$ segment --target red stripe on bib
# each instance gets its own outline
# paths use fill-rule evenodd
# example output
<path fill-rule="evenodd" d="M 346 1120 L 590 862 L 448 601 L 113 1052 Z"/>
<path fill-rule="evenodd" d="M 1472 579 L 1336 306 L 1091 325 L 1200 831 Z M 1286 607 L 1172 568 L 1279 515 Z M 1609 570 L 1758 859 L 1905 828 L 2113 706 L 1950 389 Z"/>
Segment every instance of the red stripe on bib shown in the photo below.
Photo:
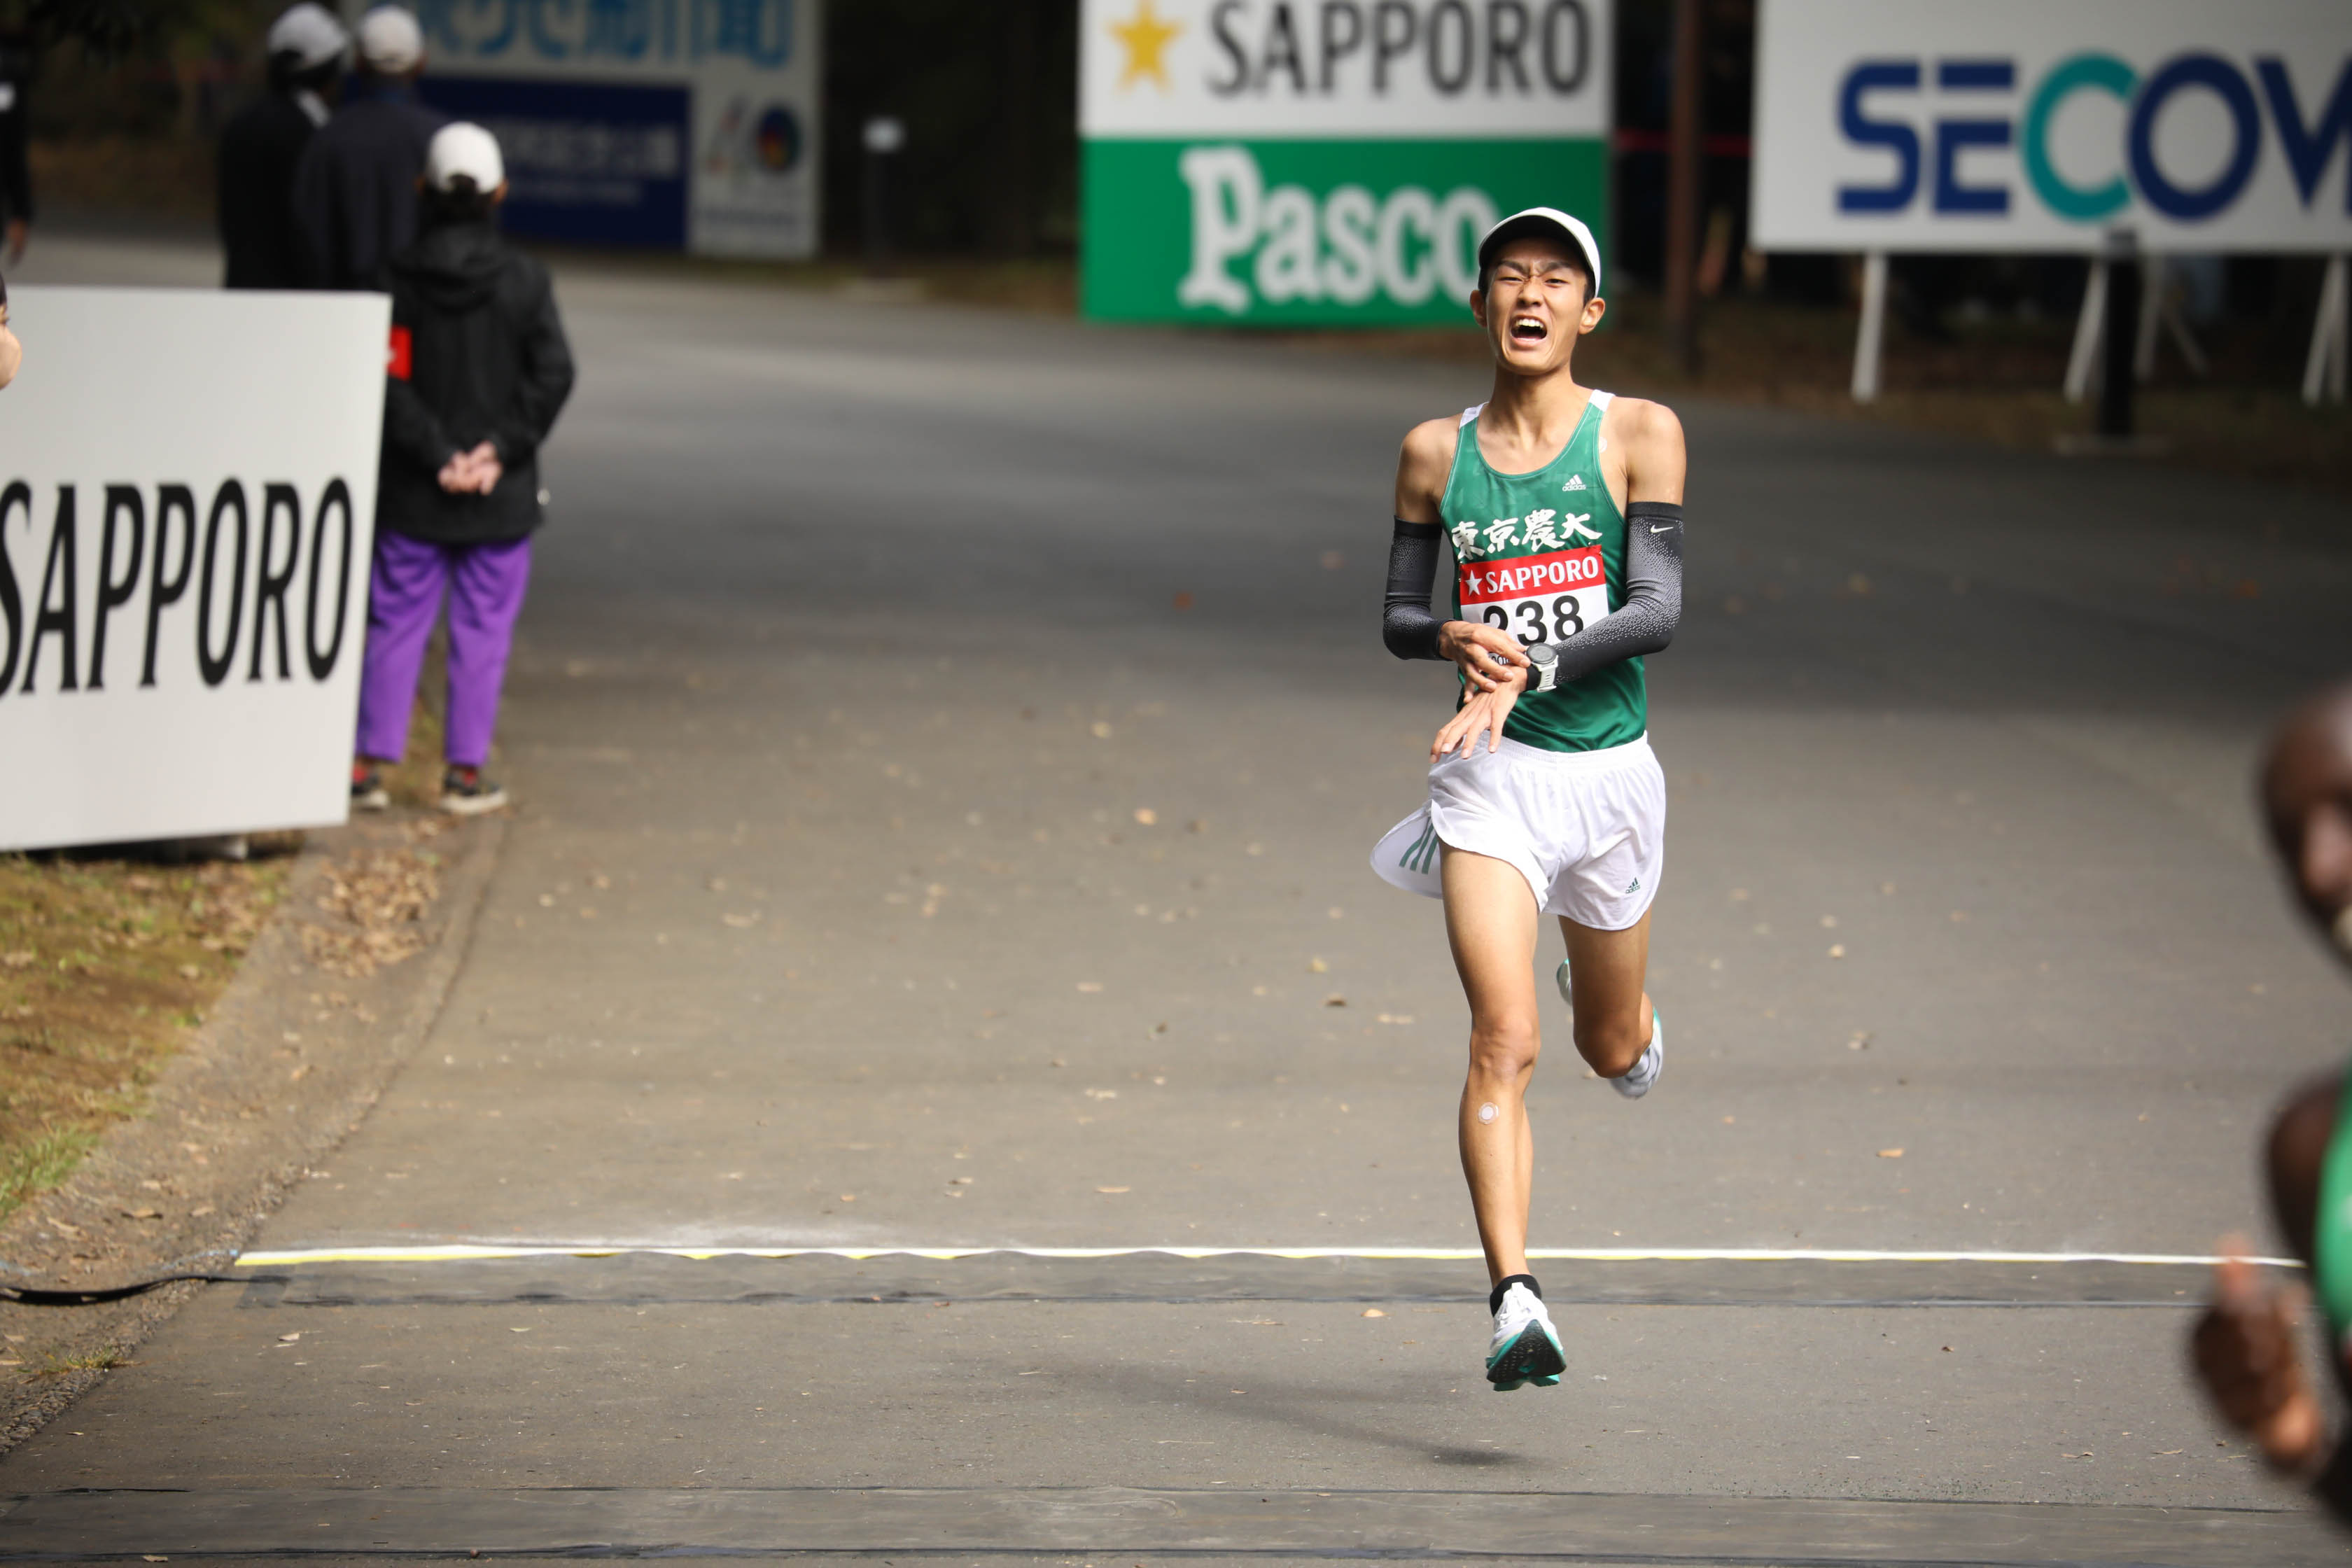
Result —
<path fill-rule="evenodd" d="M 1472 605 L 1507 601 L 1552 592 L 1599 587 L 1604 584 L 1604 570 L 1601 548 L 1595 546 L 1494 561 L 1462 563 L 1459 568 L 1460 601 L 1465 611 Z"/>

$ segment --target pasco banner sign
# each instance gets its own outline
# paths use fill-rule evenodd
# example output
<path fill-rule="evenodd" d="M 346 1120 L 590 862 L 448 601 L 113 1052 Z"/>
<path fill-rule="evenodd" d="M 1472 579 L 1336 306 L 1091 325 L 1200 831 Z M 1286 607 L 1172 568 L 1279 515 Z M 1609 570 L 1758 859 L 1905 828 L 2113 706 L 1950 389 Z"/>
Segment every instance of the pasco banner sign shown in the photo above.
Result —
<path fill-rule="evenodd" d="M 1764 0 L 1759 20 L 1752 232 L 1762 248 L 1864 251 L 2090 250 L 2120 227 L 2148 250 L 2305 252 L 2352 250 L 2352 5 L 2333 0 Z"/>
<path fill-rule="evenodd" d="M 344 821 L 359 672 L 364 636 L 390 306 L 383 295 L 22 288 L 11 295 L 12 323 L 36 349 L 0 402 L 0 755 L 8 765 L 0 797 L 0 850 L 197 836 Z"/>
<path fill-rule="evenodd" d="M 1612 0 L 1083 0 L 1080 107 L 1083 149 L 1082 307 L 1093 318 L 1291 326 L 1459 322 L 1475 281 L 1475 242 L 1496 217 L 1531 205 L 1558 205 L 1586 218 L 1607 247 Z"/>
<path fill-rule="evenodd" d="M 797 257 L 814 254 L 819 241 L 817 152 L 821 6 L 814 0 L 422 0 L 417 8 L 429 54 L 419 93 L 442 111 L 485 124 L 499 138 L 511 188 L 503 220 L 509 231 L 574 242 L 686 248 L 704 254 Z"/>

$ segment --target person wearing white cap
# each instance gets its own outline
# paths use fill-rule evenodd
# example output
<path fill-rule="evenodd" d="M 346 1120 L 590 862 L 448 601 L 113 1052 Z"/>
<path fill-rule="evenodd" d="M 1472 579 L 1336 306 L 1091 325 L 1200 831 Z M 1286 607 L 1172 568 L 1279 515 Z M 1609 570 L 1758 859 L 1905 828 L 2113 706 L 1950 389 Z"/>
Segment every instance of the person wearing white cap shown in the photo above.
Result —
<path fill-rule="evenodd" d="M 302 152 L 331 114 L 323 95 L 332 85 L 349 48 L 349 35 L 335 16 L 311 0 L 303 0 L 283 13 L 267 33 L 268 90 L 225 126 L 218 149 L 217 216 L 226 258 L 226 287 L 232 289 L 293 289 L 302 284 L 291 205 L 294 177 Z"/>
<path fill-rule="evenodd" d="M 414 14 L 399 5 L 379 5 L 362 15 L 354 32 L 358 69 L 346 86 L 343 103 L 304 151 L 294 179 L 293 208 L 304 284 L 312 288 L 347 289 L 380 288 L 383 262 L 412 241 L 416 232 L 416 181 L 422 170 L 426 143 L 446 119 L 418 100 L 415 85 L 425 58 L 423 32 Z"/>
<path fill-rule="evenodd" d="M 1470 310 L 1490 342 L 1495 374 L 1486 402 L 1413 427 L 1401 451 L 1382 638 L 1398 658 L 1453 660 L 1461 672 L 1458 706 L 1431 744 L 1430 800 L 1381 840 L 1373 868 L 1392 884 L 1444 900 L 1448 936 L 1471 1013 L 1468 1069 L 1458 1114 L 1458 1142 L 1492 1285 L 1486 1378 L 1496 1391 L 1559 1383 L 1566 1359 L 1526 1256 L 1534 1157 L 1525 1098 L 1539 1049 L 1538 1004 L 1532 971 L 1543 914 L 1558 917 L 1568 953 L 1556 973 L 1580 1057 L 1628 1099 L 1647 1094 L 1663 1070 L 1663 1026 L 1644 989 L 1650 909 L 1662 875 L 1665 785 L 1649 742 L 1643 656 L 1665 647 L 1679 621 L 1685 449 L 1680 424 L 1664 405 L 1585 388 L 1573 376 L 1574 348 L 1603 318 L 1601 255 L 1588 226 L 1567 212 L 1539 207 L 1511 215 L 1482 237 Z M 1441 541 L 1450 538 L 1457 568 L 1445 616 L 1431 608 Z"/>
<path fill-rule="evenodd" d="M 511 638 L 529 580 L 533 532 L 544 520 L 536 457 L 572 385 L 572 363 L 545 268 L 502 240 L 493 216 L 508 187 L 499 143 L 483 126 L 458 121 L 431 138 L 421 181 L 424 232 L 386 268 L 393 315 L 373 569 L 351 798 L 361 810 L 388 805 L 381 766 L 404 755 L 422 655 L 446 595 L 449 627 L 442 809 L 462 816 L 497 809 L 507 796 L 485 773 Z"/>

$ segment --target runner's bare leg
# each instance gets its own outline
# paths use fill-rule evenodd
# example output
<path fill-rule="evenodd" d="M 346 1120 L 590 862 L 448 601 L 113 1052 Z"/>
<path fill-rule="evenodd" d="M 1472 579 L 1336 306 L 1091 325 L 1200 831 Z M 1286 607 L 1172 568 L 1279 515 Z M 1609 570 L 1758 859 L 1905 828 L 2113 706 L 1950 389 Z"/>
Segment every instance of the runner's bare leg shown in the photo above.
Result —
<path fill-rule="evenodd" d="M 1523 1099 L 1539 1052 L 1539 1013 L 1532 966 L 1540 915 L 1523 874 L 1506 862 L 1445 847 L 1442 854 L 1441 874 L 1448 938 L 1472 1016 L 1468 1073 L 1459 1111 L 1459 1150 L 1492 1282 L 1528 1271 L 1525 1253 L 1532 1184 L 1533 1146 Z"/>
<path fill-rule="evenodd" d="M 1582 1058 L 1602 1077 L 1620 1077 L 1635 1065 L 1651 1039 L 1654 1013 L 1644 988 L 1651 914 L 1646 910 L 1640 921 L 1621 931 L 1602 931 L 1559 918 L 1570 966 L 1576 1047 Z"/>

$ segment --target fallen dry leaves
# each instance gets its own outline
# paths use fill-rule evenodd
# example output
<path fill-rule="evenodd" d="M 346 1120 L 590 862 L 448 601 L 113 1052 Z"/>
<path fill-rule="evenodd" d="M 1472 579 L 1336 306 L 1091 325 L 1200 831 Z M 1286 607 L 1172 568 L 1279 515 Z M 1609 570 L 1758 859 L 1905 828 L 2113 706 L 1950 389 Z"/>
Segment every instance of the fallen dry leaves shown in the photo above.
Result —
<path fill-rule="evenodd" d="M 300 934 L 305 955 L 313 965 L 353 979 L 409 958 L 427 946 L 424 918 L 439 891 L 440 857 L 431 850 L 415 847 L 415 842 L 437 837 L 445 824 L 425 820 L 411 826 L 408 846 L 361 848 L 328 870 L 317 907 L 329 919 L 304 926 Z"/>

